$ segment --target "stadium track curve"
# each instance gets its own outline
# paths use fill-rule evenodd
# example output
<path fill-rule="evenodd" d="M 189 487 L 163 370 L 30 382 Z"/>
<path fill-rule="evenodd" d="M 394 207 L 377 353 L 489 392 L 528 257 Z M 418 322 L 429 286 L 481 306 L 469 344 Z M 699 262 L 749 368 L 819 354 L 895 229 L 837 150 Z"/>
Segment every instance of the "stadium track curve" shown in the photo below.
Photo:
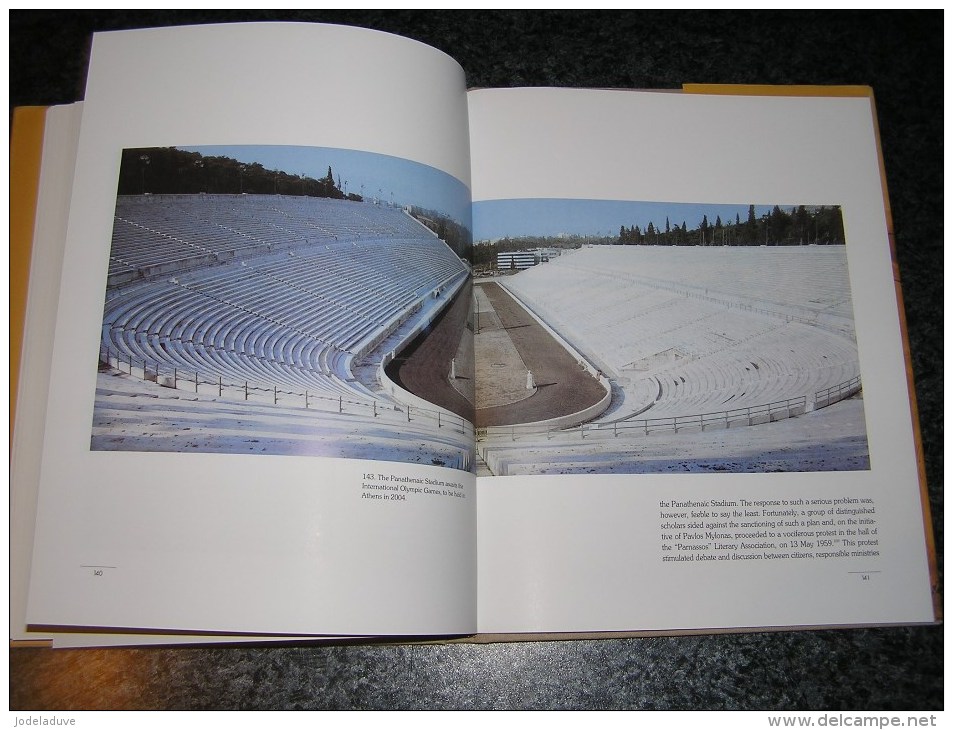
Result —
<path fill-rule="evenodd" d="M 453 412 L 473 422 L 474 416 L 474 407 L 462 394 L 452 387 L 449 381 L 451 362 L 457 352 L 461 337 L 465 332 L 472 292 L 472 284 L 468 281 L 458 292 L 450 304 L 439 314 L 430 327 L 416 337 L 386 368 L 386 374 L 401 387 L 428 401 Z"/>

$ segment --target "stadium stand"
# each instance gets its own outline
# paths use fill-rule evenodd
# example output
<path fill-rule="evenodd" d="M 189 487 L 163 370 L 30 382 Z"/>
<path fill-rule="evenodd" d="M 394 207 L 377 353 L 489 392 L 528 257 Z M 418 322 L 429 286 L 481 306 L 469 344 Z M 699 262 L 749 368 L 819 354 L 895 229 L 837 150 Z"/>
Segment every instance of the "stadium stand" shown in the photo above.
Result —
<path fill-rule="evenodd" d="M 858 393 L 861 386 L 844 246 L 701 248 L 601 246 L 581 249 L 499 281 L 612 380 L 614 400 L 602 415 L 575 432 L 633 438 L 662 430 L 674 432 L 753 424 L 806 413 Z M 481 451 L 489 464 L 492 450 L 519 436 L 524 449 L 534 449 L 533 428 L 516 425 L 481 431 Z M 551 442 L 556 436 L 545 433 L 547 464 L 566 458 Z M 632 458 L 619 452 L 619 460 Z"/>
<path fill-rule="evenodd" d="M 322 399 L 334 399 L 342 414 L 344 399 L 367 399 L 375 418 L 379 415 L 376 403 L 400 406 L 400 397 L 353 376 L 352 364 L 386 342 L 391 347 L 402 325 L 420 327 L 419 320 L 433 318 L 465 283 L 470 270 L 443 241 L 401 209 L 341 200 L 263 196 L 121 196 L 117 203 L 102 328 L 102 364 L 166 386 L 246 400 L 269 398 L 275 403 L 294 393 L 308 407 Z M 393 417 L 406 428 L 409 416 Z"/>

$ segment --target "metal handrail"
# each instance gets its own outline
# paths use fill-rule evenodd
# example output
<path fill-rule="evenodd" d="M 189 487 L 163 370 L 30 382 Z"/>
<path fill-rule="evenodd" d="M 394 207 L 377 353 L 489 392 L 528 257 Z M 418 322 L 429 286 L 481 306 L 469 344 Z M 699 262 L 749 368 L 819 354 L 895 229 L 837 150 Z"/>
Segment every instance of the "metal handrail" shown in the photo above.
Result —
<path fill-rule="evenodd" d="M 555 434 L 564 435 L 578 433 L 581 439 L 592 436 L 610 435 L 615 436 L 637 433 L 646 436 L 653 432 L 670 431 L 675 433 L 684 428 L 728 427 L 734 423 L 750 425 L 752 420 L 765 417 L 769 420 L 779 420 L 806 412 L 808 408 L 807 395 L 752 406 L 719 411 L 676 416 L 622 420 L 609 423 L 590 423 L 563 429 L 542 428 L 533 424 L 518 424 L 477 428 L 477 439 L 493 436 L 509 436 L 515 440 L 518 436 L 546 434 L 549 439 Z M 859 375 L 841 383 L 815 392 L 812 403 L 812 409 L 822 408 L 854 395 L 862 389 L 861 380 Z"/>
<path fill-rule="evenodd" d="M 211 375 L 204 371 L 164 365 L 159 362 L 136 357 L 108 347 L 100 348 L 99 359 L 102 364 L 139 379 L 177 390 L 189 390 L 199 394 L 199 387 L 217 389 L 217 396 L 250 401 L 263 402 L 326 412 L 387 418 L 407 422 L 429 419 L 438 428 L 458 428 L 461 434 L 473 433 L 473 423 L 452 412 L 413 405 L 390 405 L 377 400 L 362 400 L 340 394 L 336 397 L 304 390 L 300 391 L 281 388 L 276 384 L 264 384 L 250 380 L 233 380 L 216 373 Z"/>

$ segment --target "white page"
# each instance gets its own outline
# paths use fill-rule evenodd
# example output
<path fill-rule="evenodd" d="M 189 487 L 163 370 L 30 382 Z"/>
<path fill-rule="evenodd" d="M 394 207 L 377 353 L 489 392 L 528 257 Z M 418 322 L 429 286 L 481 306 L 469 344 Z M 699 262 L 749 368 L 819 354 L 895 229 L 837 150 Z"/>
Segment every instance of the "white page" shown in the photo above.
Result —
<path fill-rule="evenodd" d="M 385 154 L 431 166 L 469 184 L 465 91 L 462 71 L 450 58 L 418 43 L 371 31 L 327 25 L 234 25 L 107 33 L 95 37 L 81 132 L 56 328 L 28 618 L 31 624 L 281 634 L 380 634 L 465 633 L 475 630 L 474 480 L 466 472 L 438 467 L 346 459 L 90 450 L 90 429 L 96 380 L 95 367 L 120 156 L 124 148 L 193 145 L 288 145 L 343 148 Z M 365 474 L 460 483 L 465 499 L 410 494 L 405 501 L 377 502 L 360 499 Z"/>
<path fill-rule="evenodd" d="M 933 621 L 918 480 L 875 137 L 869 99 L 729 97 L 618 91 L 516 89 L 474 91 L 469 95 L 475 240 L 480 240 L 479 201 L 539 198 L 701 203 L 842 205 L 870 464 L 870 469 L 779 473 L 504 476 L 479 478 L 479 631 L 488 633 L 645 630 Z M 661 502 L 872 498 L 879 531 L 879 557 L 661 562 Z"/>

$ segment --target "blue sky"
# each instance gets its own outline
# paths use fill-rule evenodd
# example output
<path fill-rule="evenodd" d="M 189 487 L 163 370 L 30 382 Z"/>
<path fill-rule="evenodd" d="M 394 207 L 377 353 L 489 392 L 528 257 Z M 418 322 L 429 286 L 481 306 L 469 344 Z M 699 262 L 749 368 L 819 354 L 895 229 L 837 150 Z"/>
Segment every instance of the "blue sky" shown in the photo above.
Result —
<path fill-rule="evenodd" d="M 734 222 L 737 213 L 742 222 L 747 221 L 749 203 L 735 205 L 566 199 L 511 199 L 478 202 L 473 205 L 473 237 L 475 241 L 530 235 L 551 236 L 570 234 L 602 236 L 617 236 L 621 225 L 628 227 L 638 225 L 644 232 L 650 221 L 663 232 L 667 216 L 672 227 L 686 223 L 689 229 L 697 228 L 705 214 L 712 225 L 719 215 L 723 222 Z M 755 212 L 758 217 L 772 210 L 773 205 L 755 205 Z M 781 205 L 788 211 L 791 205 Z"/>
<path fill-rule="evenodd" d="M 258 162 L 268 169 L 277 169 L 289 174 L 320 178 L 325 176 L 329 165 L 347 192 L 361 194 L 368 199 L 377 197 L 403 205 L 411 204 L 439 211 L 460 222 L 469 225 L 469 190 L 459 180 L 437 169 L 401 158 L 362 151 L 334 148 L 269 145 L 217 145 L 213 146 L 182 146 L 178 148 L 211 156 L 224 156 L 248 163 Z M 672 226 L 686 222 L 690 229 L 698 226 L 705 214 L 712 224 L 719 215 L 726 223 L 739 215 L 742 221 L 747 220 L 748 202 L 736 205 L 567 199 L 511 199 L 477 202 L 472 207 L 473 241 L 530 235 L 553 236 L 561 234 L 617 236 L 620 226 L 638 226 L 644 231 L 650 221 L 663 231 L 667 215 Z M 756 205 L 756 216 L 769 212 L 773 205 Z"/>
<path fill-rule="evenodd" d="M 179 149 L 197 152 L 207 156 L 225 156 L 247 163 L 258 162 L 268 169 L 276 169 L 289 174 L 310 176 L 316 179 L 326 176 L 329 164 L 336 179 L 340 176 L 342 186 L 350 193 L 363 194 L 365 198 L 381 197 L 386 201 L 406 205 L 411 204 L 442 212 L 456 220 L 468 224 L 469 189 L 455 178 L 432 167 L 396 157 L 354 150 L 332 148 L 266 145 L 217 145 L 213 146 L 180 146 Z"/>

